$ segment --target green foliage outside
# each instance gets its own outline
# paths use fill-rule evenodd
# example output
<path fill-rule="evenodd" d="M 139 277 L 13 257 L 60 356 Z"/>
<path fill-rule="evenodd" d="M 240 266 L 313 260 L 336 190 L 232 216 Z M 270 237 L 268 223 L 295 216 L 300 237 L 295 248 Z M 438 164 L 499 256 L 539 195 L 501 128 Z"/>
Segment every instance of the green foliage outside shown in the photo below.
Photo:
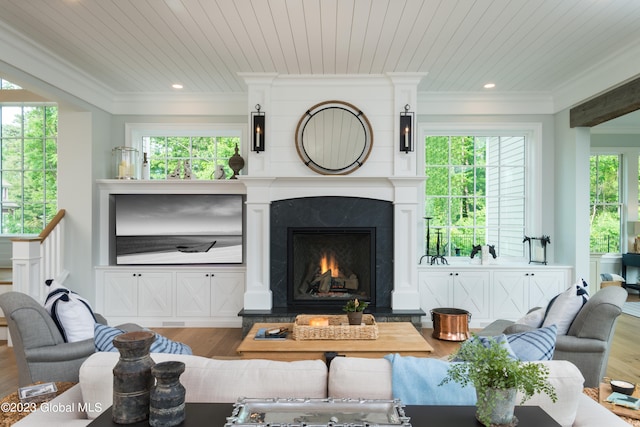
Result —
<path fill-rule="evenodd" d="M 620 155 L 595 155 L 590 157 L 590 252 L 595 253 L 620 253 L 620 242 L 621 218 L 620 189 L 619 185 Z"/>
<path fill-rule="evenodd" d="M 38 234 L 55 215 L 57 210 L 57 106 L 34 106 L 14 107 L 1 106 L 2 119 L 1 135 L 2 139 L 2 153 L 0 161 L 0 172 L 2 179 L 3 194 L 2 201 L 2 234 Z"/>
<path fill-rule="evenodd" d="M 151 179 L 165 179 L 172 173 L 179 163 L 183 165 L 186 159 L 191 165 L 193 179 L 204 180 L 212 180 L 216 165 L 222 165 L 227 179 L 234 173 L 228 165 L 229 158 L 235 154 L 236 143 L 240 148 L 240 137 L 150 137 L 145 143 L 145 148 L 148 152 Z"/>
<path fill-rule="evenodd" d="M 430 136 L 425 139 L 425 174 L 427 178 L 425 188 L 425 217 L 430 218 L 429 254 L 436 254 L 469 256 L 474 245 L 494 244 L 507 256 L 523 256 L 522 238 L 524 234 L 525 176 L 526 139 L 523 135 L 509 136 Z M 438 229 L 441 236 L 439 253 L 437 245 Z"/>
<path fill-rule="evenodd" d="M 429 253 L 433 254 L 437 253 L 437 233 L 440 228 L 441 238 L 440 254 L 451 255 L 458 249 L 461 255 L 470 255 L 473 244 L 484 244 L 485 207 L 486 195 L 484 191 L 486 169 L 482 167 L 477 168 L 473 165 L 481 166 L 485 164 L 484 139 L 470 136 L 435 136 L 426 138 L 426 197 L 425 216 L 430 218 L 431 231 L 429 241 Z"/>

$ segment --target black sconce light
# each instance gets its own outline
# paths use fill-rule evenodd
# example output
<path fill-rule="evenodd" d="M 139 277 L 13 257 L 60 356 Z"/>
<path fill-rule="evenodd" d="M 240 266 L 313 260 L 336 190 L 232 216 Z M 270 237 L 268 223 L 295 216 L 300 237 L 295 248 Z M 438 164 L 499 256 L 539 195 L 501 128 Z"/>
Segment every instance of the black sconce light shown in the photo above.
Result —
<path fill-rule="evenodd" d="M 409 111 L 410 106 L 408 104 L 404 106 L 405 111 L 400 113 L 400 139 L 399 141 L 400 151 L 407 153 L 414 150 L 413 147 L 413 126 L 412 128 L 414 113 Z"/>
<path fill-rule="evenodd" d="M 252 129 L 253 134 L 252 143 L 252 150 L 258 153 L 265 150 L 265 113 L 260 111 L 261 107 L 258 103 L 255 108 L 258 110 L 251 113 L 253 126 Z"/>

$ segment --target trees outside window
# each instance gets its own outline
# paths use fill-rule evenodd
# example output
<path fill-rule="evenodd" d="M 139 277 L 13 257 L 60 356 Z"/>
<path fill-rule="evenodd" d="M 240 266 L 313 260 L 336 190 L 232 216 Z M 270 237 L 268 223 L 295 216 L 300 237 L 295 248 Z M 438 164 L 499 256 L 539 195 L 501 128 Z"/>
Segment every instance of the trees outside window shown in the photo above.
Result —
<path fill-rule="evenodd" d="M 1 234 L 38 234 L 57 213 L 57 107 L 50 105 L 0 105 L 0 174 L 2 185 L 2 199 Z"/>
<path fill-rule="evenodd" d="M 168 178 L 180 163 L 182 167 L 180 172 L 181 178 L 185 162 L 188 161 L 192 172 L 192 179 L 205 180 L 214 179 L 214 172 L 217 166 L 222 166 L 225 172 L 225 176 L 229 178 L 233 173 L 228 164 L 229 158 L 235 154 L 236 143 L 242 157 L 243 140 L 246 136 L 246 124 L 217 124 L 195 123 L 190 124 L 172 123 L 127 123 L 125 127 L 126 145 L 138 150 L 142 159 L 143 153 L 147 154 L 150 167 L 150 179 L 155 180 L 163 180 Z"/>
<path fill-rule="evenodd" d="M 622 208 L 620 192 L 621 186 L 621 156 L 617 154 L 590 155 L 590 253 L 620 253 L 621 215 Z"/>
<path fill-rule="evenodd" d="M 425 140 L 425 173 L 427 178 L 425 188 L 425 217 L 430 217 L 431 233 L 429 253 L 435 255 L 437 240 L 433 237 L 439 228 L 441 236 L 441 252 L 446 256 L 458 255 L 469 256 L 474 245 L 493 244 L 502 256 L 523 257 L 523 242 L 525 228 L 525 212 L 526 136 L 428 136 Z"/>
<path fill-rule="evenodd" d="M 185 162 L 189 162 L 193 179 L 206 180 L 213 179 L 213 175 L 217 165 L 221 165 L 225 171 L 225 176 L 230 177 L 233 172 L 228 165 L 228 160 L 235 152 L 236 143 L 240 148 L 240 136 L 142 136 L 143 152 L 147 152 L 150 169 L 150 179 L 165 179 L 180 165 L 184 166 Z"/>

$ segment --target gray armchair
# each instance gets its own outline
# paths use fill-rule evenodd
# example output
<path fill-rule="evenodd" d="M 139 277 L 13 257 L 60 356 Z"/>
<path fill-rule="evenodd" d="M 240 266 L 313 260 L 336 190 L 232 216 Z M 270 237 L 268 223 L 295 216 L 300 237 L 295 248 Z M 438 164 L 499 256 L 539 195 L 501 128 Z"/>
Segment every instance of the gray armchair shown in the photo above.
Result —
<path fill-rule="evenodd" d="M 605 375 L 608 361 L 611 344 L 614 334 L 617 319 L 622 312 L 622 307 L 627 298 L 627 292 L 623 288 L 613 286 L 604 288 L 597 292 L 590 298 L 577 315 L 566 335 L 558 335 L 553 360 L 568 360 L 577 366 L 585 378 L 585 387 L 597 387 Z M 528 331 L 535 328 L 503 320 L 498 320 L 479 333 L 479 335 L 496 335 L 500 333 L 508 334 Z"/>
<path fill-rule="evenodd" d="M 63 381 L 78 382 L 79 368 L 86 358 L 95 352 L 94 340 L 90 339 L 71 343 L 66 343 L 51 317 L 44 307 L 29 295 L 19 292 L 9 292 L 0 295 L 0 305 L 6 318 L 13 345 L 19 376 L 19 386 L 25 386 L 36 382 Z M 97 321 L 106 324 L 106 320 L 101 316 L 96 314 Z"/>

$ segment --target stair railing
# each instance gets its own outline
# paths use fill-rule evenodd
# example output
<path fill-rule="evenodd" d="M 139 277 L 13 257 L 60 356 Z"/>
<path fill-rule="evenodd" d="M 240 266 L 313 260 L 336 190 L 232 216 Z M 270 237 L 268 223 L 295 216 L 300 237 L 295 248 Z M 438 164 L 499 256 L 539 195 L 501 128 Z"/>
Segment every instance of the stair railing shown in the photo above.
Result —
<path fill-rule="evenodd" d="M 64 268 L 64 222 L 65 210 L 61 209 L 52 220 L 37 237 L 17 238 L 12 239 L 13 290 L 28 294 L 37 300 L 43 302 L 46 295 L 44 280 L 51 278 L 63 282 L 69 274 Z"/>

